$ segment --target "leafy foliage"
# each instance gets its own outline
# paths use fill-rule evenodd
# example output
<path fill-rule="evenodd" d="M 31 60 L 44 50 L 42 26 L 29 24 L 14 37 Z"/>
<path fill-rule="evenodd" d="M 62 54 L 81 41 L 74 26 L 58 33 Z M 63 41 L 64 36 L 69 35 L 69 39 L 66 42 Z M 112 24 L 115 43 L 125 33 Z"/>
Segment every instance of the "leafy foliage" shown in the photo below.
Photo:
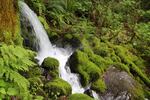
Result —
<path fill-rule="evenodd" d="M 7 97 L 7 95 L 13 96 L 17 95 L 19 95 L 22 99 L 24 94 L 25 95 L 28 96 L 23 98 L 26 98 L 30 97 L 29 94 L 29 89 L 28 91 L 29 84 L 28 80 L 18 72 L 21 71 L 28 71 L 28 67 L 31 66 L 36 65 L 31 61 L 34 55 L 34 53 L 28 50 L 22 48 L 22 47 L 10 45 L 10 46 L 3 44 L 0 48 L 0 74 L 1 80 L 3 84 L 1 87 L 1 93 Z M 9 92 L 4 92 L 4 91 L 8 91 Z M 7 83 L 11 82 L 10 83 L 10 84 Z"/>
<path fill-rule="evenodd" d="M 39 18 L 48 33 L 50 40 L 57 41 L 63 45 L 70 44 L 78 50 L 72 55 L 70 64 L 73 72 L 80 74 L 81 78 L 81 82 L 83 86 L 85 86 L 90 83 L 92 83 L 92 88 L 98 92 L 105 92 L 106 87 L 102 76 L 111 65 L 121 70 L 126 71 L 130 75 L 134 77 L 142 86 L 140 90 L 136 89 L 132 94 L 138 95 L 137 97 L 141 96 L 143 99 L 145 95 L 148 99 L 150 97 L 148 92 L 150 84 L 149 74 L 150 50 L 150 36 L 149 31 L 150 11 L 149 7 L 150 3 L 146 0 L 23 0 L 40 16 Z M 38 76 L 30 72 L 31 77 L 29 79 L 30 83 L 34 85 L 30 87 L 32 93 L 38 95 L 37 90 L 42 87 L 39 80 L 44 80 L 44 78 L 37 77 Z M 53 68 L 57 70 L 49 71 L 46 70 L 47 74 L 54 78 L 54 81 L 58 76 L 57 66 Z M 8 32 L 6 32 L 0 40 L 7 42 L 11 37 Z M 8 70 L 13 69 L 17 69 L 23 71 L 29 70 L 25 67 L 19 67 L 15 65 L 15 67 L 8 67 L 7 71 Z M 52 92 L 48 92 L 48 94 L 56 99 L 59 93 Z M 2 57 L 7 66 L 8 61 L 8 57 Z M 3 88 L 0 91 L 3 94 L 7 93 L 7 89 Z M 55 89 L 57 88 L 59 92 L 61 89 L 58 84 L 55 84 Z M 78 95 L 72 98 L 82 98 L 82 96 Z M 43 84 L 48 86 L 49 82 Z M 57 79 L 54 83 L 59 83 Z M 14 91 L 11 87 L 10 86 L 10 90 Z M 15 77 L 11 77 L 12 81 Z M 9 75 L 7 75 L 7 76 L 9 80 Z M 5 79 L 4 82 L 8 82 Z M 15 94 L 19 92 L 14 92 Z"/>

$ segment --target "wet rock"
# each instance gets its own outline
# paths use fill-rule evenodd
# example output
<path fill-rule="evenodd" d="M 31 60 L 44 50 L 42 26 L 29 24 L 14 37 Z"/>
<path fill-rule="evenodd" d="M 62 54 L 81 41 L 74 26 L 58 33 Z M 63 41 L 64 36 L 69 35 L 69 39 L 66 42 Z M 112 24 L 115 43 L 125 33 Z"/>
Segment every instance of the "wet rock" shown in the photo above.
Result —
<path fill-rule="evenodd" d="M 101 94 L 101 99 L 104 100 L 131 100 L 129 99 L 133 100 L 137 100 L 134 98 L 142 98 L 138 100 L 143 100 L 143 94 L 141 88 L 137 86 L 140 86 L 127 72 L 118 70 L 118 69 L 112 66 L 112 67 L 109 68 L 104 75 L 105 85 L 106 83 L 107 89 L 105 92 L 106 93 Z"/>
<path fill-rule="evenodd" d="M 59 63 L 57 59 L 49 57 L 45 58 L 41 66 L 44 70 L 43 73 L 43 74 L 45 77 L 45 79 L 49 81 L 50 80 L 53 78 L 54 78 L 58 77 L 59 73 L 58 75 L 59 70 L 58 72 Z"/>
<path fill-rule="evenodd" d="M 86 94 L 91 97 L 93 97 L 92 90 L 90 89 L 88 89 L 84 91 L 84 94 Z"/>
<path fill-rule="evenodd" d="M 101 96 L 101 100 L 130 100 L 130 97 L 131 95 L 127 93 L 127 91 L 123 92 L 122 92 L 117 95 L 119 96 L 116 96 L 112 93 L 107 93 L 103 96 Z"/>

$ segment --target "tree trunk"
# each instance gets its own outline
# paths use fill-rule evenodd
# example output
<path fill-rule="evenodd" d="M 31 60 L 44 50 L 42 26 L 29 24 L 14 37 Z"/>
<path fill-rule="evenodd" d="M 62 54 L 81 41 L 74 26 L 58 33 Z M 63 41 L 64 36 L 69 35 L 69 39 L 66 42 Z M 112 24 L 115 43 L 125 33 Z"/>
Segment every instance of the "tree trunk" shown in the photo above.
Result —
<path fill-rule="evenodd" d="M 18 13 L 18 4 L 17 2 L 19 1 L 15 0 L 0 0 L 0 42 L 4 42 L 8 44 L 17 42 L 18 38 L 22 39 L 20 37 L 20 25 Z"/>

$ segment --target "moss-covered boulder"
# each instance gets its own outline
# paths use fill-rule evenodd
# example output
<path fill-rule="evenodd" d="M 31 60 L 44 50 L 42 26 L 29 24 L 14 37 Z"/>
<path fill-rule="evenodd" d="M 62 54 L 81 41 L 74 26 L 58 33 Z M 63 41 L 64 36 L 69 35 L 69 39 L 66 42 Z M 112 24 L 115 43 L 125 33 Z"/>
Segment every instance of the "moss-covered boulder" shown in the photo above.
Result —
<path fill-rule="evenodd" d="M 49 97 L 55 99 L 58 97 L 65 95 L 68 96 L 71 94 L 72 90 L 70 84 L 63 80 L 59 78 L 56 78 L 52 80 L 45 84 L 45 90 L 48 94 Z"/>
<path fill-rule="evenodd" d="M 59 65 L 59 61 L 57 59 L 49 57 L 45 58 L 42 64 L 42 67 L 47 70 L 58 70 Z"/>
<path fill-rule="evenodd" d="M 44 70 L 43 75 L 44 75 L 46 80 L 49 80 L 53 78 L 57 78 L 59 75 L 59 69 L 58 71 L 59 64 L 58 60 L 54 58 L 48 57 L 46 58 L 45 58 L 41 66 L 43 66 L 41 67 L 45 69 Z"/>
<path fill-rule="evenodd" d="M 69 96 L 68 100 L 95 100 L 89 96 L 85 94 L 75 93 L 77 94 L 71 94 L 73 95 Z"/>
<path fill-rule="evenodd" d="M 64 35 L 64 40 L 63 38 L 64 43 L 66 43 L 70 45 L 75 48 L 78 47 L 80 47 L 82 39 L 82 35 L 81 37 L 80 34 L 74 34 L 76 33 L 72 34 L 67 33 L 67 34 Z"/>
<path fill-rule="evenodd" d="M 97 80 L 97 78 L 98 80 L 100 76 L 100 72 L 101 72 L 99 68 L 94 63 L 90 61 L 87 55 L 79 50 L 77 50 L 70 58 L 69 62 L 70 64 L 71 70 L 76 73 L 79 73 L 81 77 L 81 84 L 84 86 L 88 85 L 88 83 L 92 81 L 92 82 Z"/>

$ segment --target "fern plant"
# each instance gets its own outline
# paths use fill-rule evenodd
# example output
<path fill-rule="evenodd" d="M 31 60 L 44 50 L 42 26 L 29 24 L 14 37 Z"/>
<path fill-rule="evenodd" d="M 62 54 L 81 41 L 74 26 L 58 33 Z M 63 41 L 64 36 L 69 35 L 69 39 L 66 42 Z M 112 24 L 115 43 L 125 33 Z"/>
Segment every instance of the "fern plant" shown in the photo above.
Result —
<path fill-rule="evenodd" d="M 24 48 L 17 46 L 12 45 L 8 46 L 4 44 L 3 43 L 0 47 L 0 82 L 1 80 L 3 84 L 1 85 L 0 83 L 0 95 L 3 95 L 0 98 L 4 99 L 8 98 L 12 96 L 16 96 L 20 98 L 26 99 L 30 97 L 28 88 L 29 84 L 28 80 L 22 75 L 18 72 L 21 71 L 28 71 L 28 67 L 31 66 L 35 65 L 35 63 L 31 61 L 31 58 L 33 58 L 35 54 L 32 51 L 24 49 Z M 9 93 L 10 89 L 12 90 L 12 93 Z"/>

